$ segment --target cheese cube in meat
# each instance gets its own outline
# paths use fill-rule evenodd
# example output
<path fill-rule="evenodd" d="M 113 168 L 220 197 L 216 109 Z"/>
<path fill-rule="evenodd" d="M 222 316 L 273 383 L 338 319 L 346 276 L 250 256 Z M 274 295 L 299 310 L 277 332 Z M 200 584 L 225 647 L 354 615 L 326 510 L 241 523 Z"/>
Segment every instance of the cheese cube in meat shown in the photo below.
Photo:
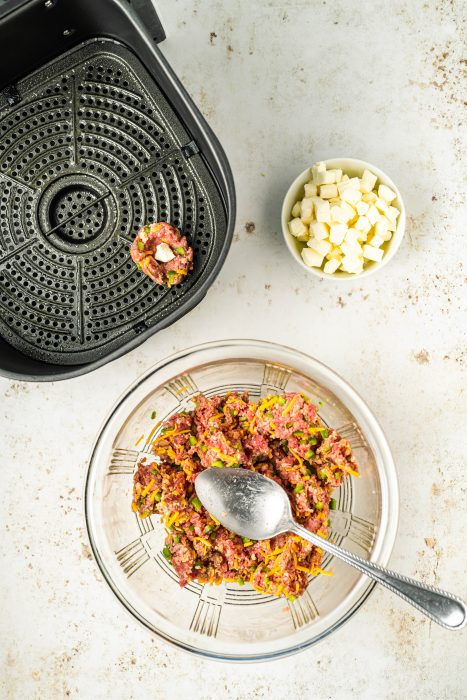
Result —
<path fill-rule="evenodd" d="M 332 248 L 330 241 L 324 240 L 310 239 L 307 244 L 310 248 L 324 257 Z"/>
<path fill-rule="evenodd" d="M 320 186 L 319 190 L 319 194 L 321 198 L 326 199 L 330 199 L 336 197 L 338 193 L 336 184 L 326 184 Z"/>
<path fill-rule="evenodd" d="M 340 260 L 336 259 L 331 259 L 326 262 L 324 266 L 324 272 L 328 274 L 332 274 L 339 268 L 341 264 Z"/>
<path fill-rule="evenodd" d="M 163 242 L 157 245 L 154 257 L 157 261 L 165 263 L 174 260 L 175 256 L 172 250 L 168 244 Z"/>
<path fill-rule="evenodd" d="M 369 208 L 366 214 L 366 216 L 372 226 L 374 226 L 381 216 L 380 212 L 378 211 L 376 207 L 372 204 Z"/>
<path fill-rule="evenodd" d="M 346 224 L 340 223 L 333 223 L 330 228 L 330 232 L 329 239 L 332 243 L 336 245 L 340 245 L 344 239 L 346 235 L 348 229 Z"/>
<path fill-rule="evenodd" d="M 311 222 L 313 214 L 313 198 L 304 198 L 301 202 L 301 212 L 300 217 L 303 223 L 308 224 Z"/>
<path fill-rule="evenodd" d="M 330 206 L 328 201 L 324 200 L 319 197 L 313 198 L 315 211 L 315 216 L 316 220 L 320 222 L 329 224 L 331 223 L 330 210 Z"/>
<path fill-rule="evenodd" d="M 329 228 L 327 224 L 320 222 L 315 221 L 310 224 L 310 232 L 316 240 L 323 240 L 328 238 L 329 234 Z"/>
<path fill-rule="evenodd" d="M 355 206 L 362 198 L 362 193 L 358 190 L 351 187 L 347 187 L 341 194 L 341 199 L 342 199 L 350 204 Z"/>
<path fill-rule="evenodd" d="M 291 215 L 295 218 L 299 218 L 301 213 L 301 204 L 298 200 L 298 202 L 296 202 L 292 209 Z"/>
<path fill-rule="evenodd" d="M 324 257 L 324 256 L 309 248 L 305 247 L 301 252 L 302 258 L 306 265 L 313 267 L 321 267 Z"/>
<path fill-rule="evenodd" d="M 379 262 L 382 260 L 384 253 L 383 249 L 379 248 L 376 248 L 371 245 L 363 245 L 363 257 L 372 261 Z"/>
<path fill-rule="evenodd" d="M 305 197 L 312 197 L 317 195 L 318 193 L 318 189 L 317 185 L 309 183 L 306 183 L 304 187 Z"/>
<path fill-rule="evenodd" d="M 295 218 L 289 222 L 289 230 L 291 234 L 300 240 L 303 240 L 303 236 L 308 236 L 308 229 L 306 225 L 302 222 L 300 218 Z"/>
<path fill-rule="evenodd" d="M 370 193 L 374 188 L 377 180 L 377 176 L 370 172 L 369 170 L 365 169 L 362 176 L 361 181 L 360 188 L 363 193 Z"/>
<path fill-rule="evenodd" d="M 391 190 L 390 188 L 383 184 L 380 184 L 378 190 L 378 196 L 382 199 L 388 204 L 392 202 L 396 197 L 396 193 Z"/>

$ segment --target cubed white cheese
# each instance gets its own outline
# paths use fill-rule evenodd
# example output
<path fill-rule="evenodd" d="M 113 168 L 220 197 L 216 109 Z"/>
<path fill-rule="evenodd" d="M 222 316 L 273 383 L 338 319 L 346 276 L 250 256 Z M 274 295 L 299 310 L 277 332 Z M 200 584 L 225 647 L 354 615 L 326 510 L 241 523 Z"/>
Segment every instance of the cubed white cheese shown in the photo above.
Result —
<path fill-rule="evenodd" d="M 381 213 L 386 214 L 388 210 L 388 205 L 386 201 L 381 198 L 378 197 L 376 201 L 375 202 L 375 206 Z"/>
<path fill-rule="evenodd" d="M 331 225 L 330 230 L 329 240 L 336 245 L 340 245 L 344 239 L 348 229 L 346 225 L 342 223 L 335 223 Z"/>
<path fill-rule="evenodd" d="M 378 190 L 378 196 L 382 199 L 389 204 L 390 203 L 396 198 L 396 193 L 391 190 L 390 188 L 383 184 L 380 184 Z"/>
<path fill-rule="evenodd" d="M 363 245 L 363 257 L 376 262 L 380 262 L 382 259 L 384 254 L 384 250 L 380 248 L 375 247 L 371 245 Z"/>
<path fill-rule="evenodd" d="M 345 256 L 358 257 L 362 256 L 362 247 L 358 242 L 354 242 L 350 243 L 344 240 L 340 247 Z"/>
<path fill-rule="evenodd" d="M 307 244 L 310 248 L 324 257 L 332 248 L 330 241 L 324 240 L 310 239 Z"/>
<path fill-rule="evenodd" d="M 340 182 L 342 178 L 342 174 L 343 174 L 341 169 L 333 169 L 333 170 L 328 171 L 333 173 L 335 183 L 339 183 Z"/>
<path fill-rule="evenodd" d="M 289 230 L 292 235 L 300 239 L 303 235 L 308 235 L 308 229 L 306 225 L 302 222 L 300 218 L 295 218 L 289 222 Z"/>
<path fill-rule="evenodd" d="M 357 176 L 346 180 L 342 179 L 338 186 L 338 190 L 340 194 L 348 188 L 358 190 L 360 189 L 360 180 Z"/>
<path fill-rule="evenodd" d="M 301 202 L 301 210 L 300 217 L 303 223 L 308 224 L 311 222 L 313 215 L 313 198 L 304 198 Z"/>
<path fill-rule="evenodd" d="M 310 224 L 310 232 L 316 240 L 323 240 L 329 237 L 329 228 L 327 224 L 320 222 L 315 221 Z"/>
<path fill-rule="evenodd" d="M 385 242 L 383 238 L 380 236 L 375 234 L 368 243 L 373 246 L 378 248 Z"/>
<path fill-rule="evenodd" d="M 371 225 L 369 219 L 365 216 L 360 216 L 357 220 L 354 225 L 354 228 L 365 233 L 368 233 L 371 228 Z"/>
<path fill-rule="evenodd" d="M 331 206 L 330 212 L 331 218 L 331 222 L 334 223 L 343 223 L 342 216 L 341 207 L 337 205 Z"/>
<path fill-rule="evenodd" d="M 359 231 L 354 228 L 349 228 L 346 233 L 345 238 L 345 242 L 352 244 L 353 243 L 357 243 L 360 241 L 360 237 L 361 231 Z"/>
<path fill-rule="evenodd" d="M 352 220 L 356 217 L 356 211 L 352 205 L 345 201 L 341 201 L 340 207 L 344 218 L 345 219 L 344 223 L 346 223 Z"/>
<path fill-rule="evenodd" d="M 367 193 L 371 192 L 374 188 L 377 180 L 377 176 L 370 172 L 369 170 L 365 169 L 361 179 L 360 188 L 363 193 Z"/>
<path fill-rule="evenodd" d="M 362 199 L 364 201 L 371 204 L 375 202 L 378 198 L 377 196 L 374 192 L 371 192 L 363 194 Z"/>
<path fill-rule="evenodd" d="M 391 222 L 395 223 L 398 217 L 400 212 L 397 208 L 393 206 L 389 206 L 387 212 L 386 211 L 386 216 L 389 220 Z"/>
<path fill-rule="evenodd" d="M 331 184 L 335 183 L 335 176 L 334 171 L 330 170 L 329 171 L 325 170 L 317 173 L 316 178 L 316 184 L 319 185 Z"/>
<path fill-rule="evenodd" d="M 329 251 L 325 257 L 329 260 L 333 259 L 337 259 L 340 261 L 342 257 L 342 253 L 339 246 L 333 246 L 331 250 Z"/>
<path fill-rule="evenodd" d="M 317 221 L 330 224 L 331 222 L 330 211 L 330 207 L 329 202 L 318 197 L 313 198 L 315 213 L 315 217 Z"/>
<path fill-rule="evenodd" d="M 318 184 L 317 178 L 318 174 L 326 171 L 326 166 L 324 162 L 319 162 L 314 165 L 313 165 L 311 170 L 312 176 L 312 180 L 315 185 Z"/>
<path fill-rule="evenodd" d="M 347 174 L 343 174 L 341 180 L 341 182 L 347 182 L 349 180 L 349 176 Z"/>
<path fill-rule="evenodd" d="M 366 216 L 372 226 L 374 226 L 381 216 L 380 212 L 378 211 L 376 207 L 372 204 L 369 208 L 366 214 Z"/>
<path fill-rule="evenodd" d="M 326 199 L 330 199 L 336 197 L 338 193 L 336 184 L 326 184 L 320 186 L 319 190 L 319 194 L 321 198 Z"/>
<path fill-rule="evenodd" d="M 304 260 L 305 264 L 311 267 L 321 267 L 324 257 L 324 256 L 309 248 L 305 247 L 301 252 L 302 258 Z"/>
<path fill-rule="evenodd" d="M 339 268 L 341 263 L 338 259 L 332 259 L 327 261 L 324 266 L 324 272 L 328 274 L 332 274 Z"/>
<path fill-rule="evenodd" d="M 386 236 L 387 236 L 389 228 L 389 222 L 386 217 L 382 216 L 376 223 L 374 229 L 376 235 L 381 236 L 382 240 L 387 240 Z"/>
<path fill-rule="evenodd" d="M 310 183 L 306 183 L 304 187 L 305 197 L 310 197 L 315 196 L 318 194 L 318 190 L 317 185 Z"/>
<path fill-rule="evenodd" d="M 356 274 L 360 274 L 363 270 L 363 257 L 357 257 L 353 256 L 345 255 L 341 263 L 341 269 L 346 272 Z"/>
<path fill-rule="evenodd" d="M 154 256 L 157 261 L 165 263 L 174 260 L 175 256 L 172 250 L 168 244 L 161 242 L 156 248 L 155 254 Z"/>
<path fill-rule="evenodd" d="M 351 187 L 347 187 L 341 194 L 341 199 L 345 201 L 354 206 L 362 199 L 362 193 L 358 190 Z"/>
<path fill-rule="evenodd" d="M 298 218 L 300 217 L 301 209 L 301 204 L 298 200 L 293 207 L 292 210 L 291 214 L 293 218 Z"/>
<path fill-rule="evenodd" d="M 369 204 L 363 201 L 359 201 L 356 205 L 356 210 L 359 215 L 362 216 L 366 214 L 369 208 Z"/>

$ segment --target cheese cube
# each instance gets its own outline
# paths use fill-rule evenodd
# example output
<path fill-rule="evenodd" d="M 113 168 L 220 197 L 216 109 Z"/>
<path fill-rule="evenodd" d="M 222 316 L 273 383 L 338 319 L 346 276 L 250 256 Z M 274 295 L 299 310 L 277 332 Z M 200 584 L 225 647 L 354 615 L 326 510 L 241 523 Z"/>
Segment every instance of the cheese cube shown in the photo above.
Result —
<path fill-rule="evenodd" d="M 338 190 L 340 194 L 348 188 L 358 190 L 360 189 L 360 180 L 358 177 L 354 177 L 346 180 L 345 181 L 343 177 L 341 181 L 338 185 Z"/>
<path fill-rule="evenodd" d="M 314 237 L 315 239 L 319 240 L 323 240 L 329 237 L 329 228 L 327 224 L 320 222 L 312 222 L 310 225 L 310 232 Z"/>
<path fill-rule="evenodd" d="M 316 184 L 319 185 L 331 184 L 335 183 L 335 176 L 334 171 L 330 170 L 328 171 L 324 170 L 317 173 L 316 178 Z"/>
<path fill-rule="evenodd" d="M 379 262 L 382 260 L 384 253 L 383 249 L 379 248 L 376 248 L 371 245 L 363 245 L 363 257 L 367 259 L 372 261 Z"/>
<path fill-rule="evenodd" d="M 311 170 L 312 176 L 312 180 L 315 185 L 318 184 L 317 179 L 318 174 L 326 171 L 326 166 L 324 162 L 319 162 L 312 166 Z"/>
<path fill-rule="evenodd" d="M 331 249 L 332 247 L 330 242 L 326 240 L 309 239 L 307 246 L 324 257 Z"/>
<path fill-rule="evenodd" d="M 341 193 L 341 199 L 347 202 L 352 205 L 356 205 L 358 201 L 362 200 L 362 193 L 357 189 L 350 187 L 346 187 Z"/>
<path fill-rule="evenodd" d="M 313 198 L 304 198 L 301 202 L 301 212 L 300 217 L 303 223 L 308 224 L 311 222 L 313 214 Z"/>
<path fill-rule="evenodd" d="M 374 229 L 375 231 L 375 235 L 381 236 L 384 240 L 388 240 L 386 236 L 387 236 L 389 227 L 389 222 L 387 218 L 383 216 L 376 222 Z"/>
<path fill-rule="evenodd" d="M 300 217 L 301 209 L 301 204 L 298 200 L 293 207 L 292 210 L 291 214 L 293 218 L 298 218 Z"/>
<path fill-rule="evenodd" d="M 378 190 L 378 195 L 381 199 L 385 200 L 385 202 L 389 204 L 390 203 L 396 198 L 397 194 L 390 189 L 390 188 L 383 184 L 380 184 Z"/>
<path fill-rule="evenodd" d="M 395 232 L 396 230 L 397 226 L 396 222 L 393 222 L 388 220 L 388 231 L 391 232 Z"/>
<path fill-rule="evenodd" d="M 345 242 L 352 244 L 353 243 L 358 243 L 360 239 L 360 235 L 362 232 L 357 230 L 354 228 L 349 228 L 346 233 L 345 238 Z"/>
<path fill-rule="evenodd" d="M 334 259 L 336 259 L 340 261 L 342 258 L 342 253 L 339 247 L 340 246 L 333 246 L 332 248 L 325 257 L 329 260 Z"/>
<path fill-rule="evenodd" d="M 315 196 L 318 194 L 318 190 L 317 185 L 309 183 L 306 183 L 304 186 L 305 197 L 310 197 Z"/>
<path fill-rule="evenodd" d="M 167 243 L 161 242 L 156 248 L 155 254 L 154 256 L 156 260 L 165 263 L 174 260 L 175 256 L 170 247 Z"/>
<path fill-rule="evenodd" d="M 341 201 L 339 197 L 333 197 L 328 200 L 332 209 L 333 206 L 340 206 Z"/>
<path fill-rule="evenodd" d="M 390 222 L 395 223 L 400 212 L 397 208 L 393 206 L 389 206 L 386 215 Z"/>
<path fill-rule="evenodd" d="M 295 218 L 289 222 L 289 230 L 292 235 L 300 240 L 307 240 L 302 237 L 307 236 L 308 238 L 308 229 L 306 225 L 302 222 L 300 218 Z"/>
<path fill-rule="evenodd" d="M 379 219 L 380 219 L 381 215 L 375 206 L 372 204 L 369 208 L 366 214 L 366 216 L 372 226 L 374 226 Z"/>
<path fill-rule="evenodd" d="M 349 176 L 347 174 L 343 174 L 341 180 L 341 182 L 347 182 L 349 180 Z"/>
<path fill-rule="evenodd" d="M 385 214 L 388 210 L 388 205 L 386 201 L 381 198 L 377 198 L 375 202 L 375 206 L 381 213 Z"/>
<path fill-rule="evenodd" d="M 375 234 L 368 243 L 373 246 L 378 248 L 385 242 L 383 238 L 380 236 Z"/>
<path fill-rule="evenodd" d="M 350 256 L 346 255 L 342 260 L 341 265 L 341 269 L 346 272 L 356 274 L 360 274 L 363 270 L 363 259 L 360 257 Z"/>
<path fill-rule="evenodd" d="M 362 199 L 364 201 L 371 204 L 372 203 L 373 203 L 378 199 L 377 195 L 373 192 L 371 192 L 363 194 Z"/>
<path fill-rule="evenodd" d="M 345 256 L 358 257 L 362 255 L 362 247 L 358 242 L 354 242 L 350 243 L 344 240 L 340 247 Z"/>
<path fill-rule="evenodd" d="M 357 215 L 355 210 L 353 206 L 347 202 L 342 200 L 340 206 L 342 214 L 345 220 L 344 223 L 346 223 L 354 219 Z"/>
<path fill-rule="evenodd" d="M 369 208 L 369 204 L 363 201 L 361 201 L 357 203 L 356 208 L 357 213 L 361 216 L 367 213 L 367 212 Z"/>
<path fill-rule="evenodd" d="M 335 183 L 339 183 L 340 182 L 342 178 L 342 174 L 343 174 L 341 169 L 333 169 L 335 170 L 331 170 L 328 172 L 332 172 L 334 177 L 334 181 Z"/>
<path fill-rule="evenodd" d="M 371 225 L 369 219 L 365 216 L 360 216 L 357 220 L 354 225 L 354 228 L 367 234 L 370 229 L 371 229 Z"/>
<path fill-rule="evenodd" d="M 361 179 L 360 188 L 363 193 L 368 193 L 372 191 L 375 186 L 377 180 L 377 176 L 370 172 L 369 170 L 365 169 Z"/>
<path fill-rule="evenodd" d="M 328 274 L 333 274 L 340 266 L 340 261 L 336 259 L 332 259 L 325 263 L 324 268 L 324 272 Z"/>
<path fill-rule="evenodd" d="M 349 231 L 355 231 L 357 235 L 357 238 L 359 242 L 366 242 L 369 231 L 358 230 L 354 228 L 350 228 Z"/>
<path fill-rule="evenodd" d="M 328 201 L 324 200 L 319 197 L 313 198 L 315 213 L 315 217 L 317 221 L 330 224 L 331 223 L 330 210 L 330 206 Z"/>
<path fill-rule="evenodd" d="M 333 223 L 330 228 L 329 240 L 333 243 L 337 245 L 341 244 L 345 237 L 348 229 L 346 224 L 340 223 Z"/>
<path fill-rule="evenodd" d="M 320 186 L 319 193 L 320 197 L 324 199 L 328 199 L 336 197 L 338 193 L 336 184 L 326 184 Z"/>
<path fill-rule="evenodd" d="M 322 261 L 323 263 L 324 256 L 309 248 L 305 247 L 301 252 L 302 258 L 306 265 L 311 266 L 317 267 L 321 267 Z"/>
<path fill-rule="evenodd" d="M 344 223 L 343 221 L 343 217 L 342 212 L 340 206 L 336 205 L 333 206 L 331 205 L 330 213 L 331 217 L 331 222 L 334 223 Z"/>

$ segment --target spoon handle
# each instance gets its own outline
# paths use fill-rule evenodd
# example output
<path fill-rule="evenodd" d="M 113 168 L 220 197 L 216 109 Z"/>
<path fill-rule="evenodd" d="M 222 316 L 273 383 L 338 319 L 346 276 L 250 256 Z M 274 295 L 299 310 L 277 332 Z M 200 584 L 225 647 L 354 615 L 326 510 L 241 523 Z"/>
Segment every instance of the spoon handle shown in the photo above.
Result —
<path fill-rule="evenodd" d="M 462 628 L 467 623 L 467 606 L 462 600 L 449 593 L 389 570 L 377 564 L 362 558 L 339 547 L 325 539 L 311 532 L 294 522 L 290 529 L 303 538 L 354 567 L 372 579 L 398 595 L 428 617 L 443 627 L 453 630 Z"/>

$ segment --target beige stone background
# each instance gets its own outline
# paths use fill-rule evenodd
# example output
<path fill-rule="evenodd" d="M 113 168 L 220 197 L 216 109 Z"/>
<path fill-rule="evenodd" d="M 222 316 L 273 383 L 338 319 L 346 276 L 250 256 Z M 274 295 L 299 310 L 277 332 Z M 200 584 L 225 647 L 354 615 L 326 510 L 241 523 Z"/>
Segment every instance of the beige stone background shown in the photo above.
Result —
<path fill-rule="evenodd" d="M 235 240 L 223 270 L 201 307 L 127 356 L 85 377 L 54 384 L 23 384 L 0 379 L 1 575 L 1 697 L 16 700 L 73 698 L 123 700 L 130 699 L 271 700 L 448 698 L 459 700 L 467 696 L 466 633 L 447 633 L 383 590 L 378 590 L 346 626 L 320 645 L 297 656 L 273 664 L 238 666 L 199 661 L 158 641 L 129 617 L 107 588 L 91 556 L 86 539 L 82 495 L 89 451 L 104 416 L 125 387 L 158 359 L 185 346 L 222 337 L 255 337 L 290 344 L 315 356 L 343 375 L 369 403 L 387 434 L 397 465 L 401 492 L 399 534 L 391 561 L 394 568 L 467 596 L 465 478 L 466 381 L 465 248 L 466 235 L 465 176 L 465 5 L 462 1 L 278 0 L 159 0 L 169 39 L 160 47 L 225 146 L 235 177 L 239 204 Z M 291 260 L 281 239 L 279 221 L 280 201 L 292 178 L 315 160 L 344 155 L 363 158 L 386 170 L 401 188 L 408 211 L 407 235 L 396 258 L 379 275 L 339 285 L 308 276 Z"/>

